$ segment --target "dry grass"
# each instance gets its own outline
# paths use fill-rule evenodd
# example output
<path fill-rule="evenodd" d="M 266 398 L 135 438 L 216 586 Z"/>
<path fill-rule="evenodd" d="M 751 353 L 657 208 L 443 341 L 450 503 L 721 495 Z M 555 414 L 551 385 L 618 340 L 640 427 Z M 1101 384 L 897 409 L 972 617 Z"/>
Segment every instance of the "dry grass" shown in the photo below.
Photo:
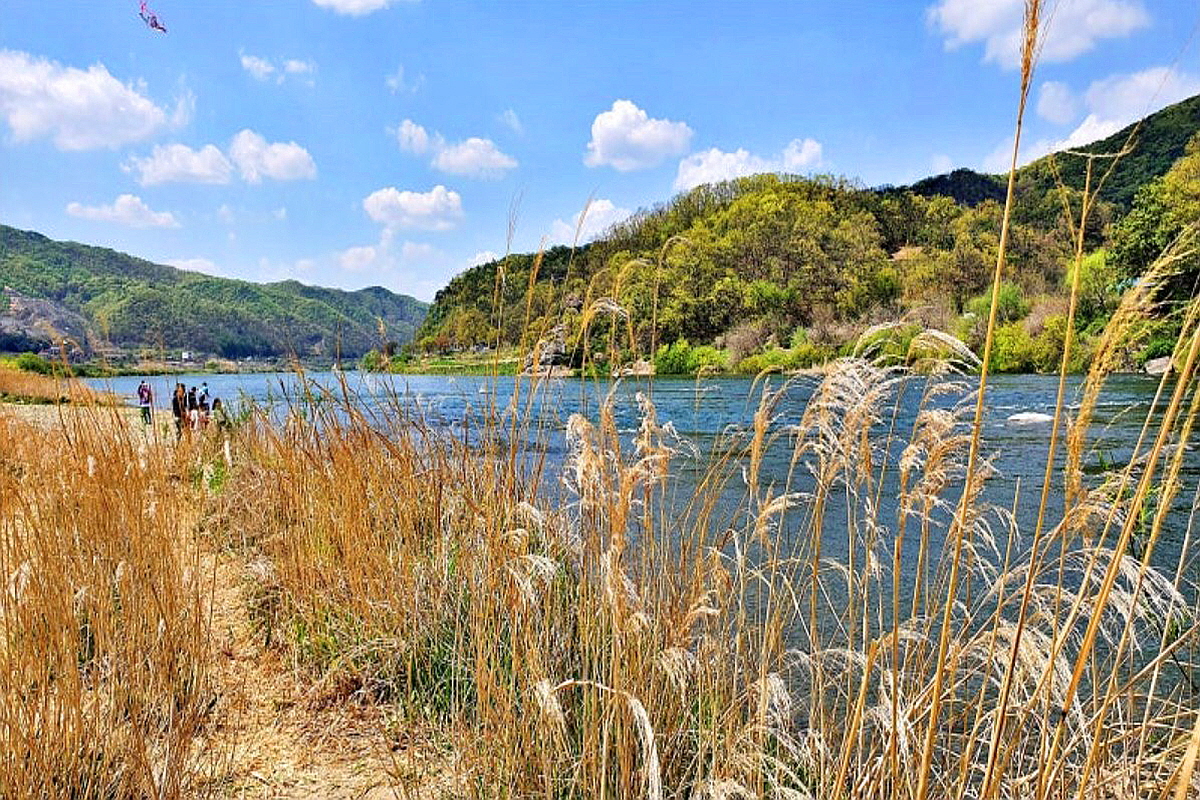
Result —
<path fill-rule="evenodd" d="M 96 410 L 67 417 L 53 431 L 37 430 L 8 414 L 0 414 L 0 573 L 6 581 L 0 596 L 0 765 L 5 797 L 177 797 L 186 795 L 191 773 L 191 746 L 213 696 L 207 685 L 206 629 L 195 549 L 188 546 L 176 455 L 134 437 L 115 410 Z"/>
<path fill-rule="evenodd" d="M 120 401 L 107 393 L 95 391 L 75 380 L 52 377 L 24 371 L 0 364 L 0 401 L 52 404 L 73 402 L 83 404 L 98 404 L 117 405 Z"/>

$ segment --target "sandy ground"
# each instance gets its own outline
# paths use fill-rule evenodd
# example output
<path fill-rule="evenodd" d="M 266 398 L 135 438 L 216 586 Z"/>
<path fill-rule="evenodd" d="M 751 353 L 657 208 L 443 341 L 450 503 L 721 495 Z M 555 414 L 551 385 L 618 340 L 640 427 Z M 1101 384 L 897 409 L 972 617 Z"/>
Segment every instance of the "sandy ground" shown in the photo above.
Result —
<path fill-rule="evenodd" d="M 287 659 L 286 649 L 267 646 L 263 632 L 252 626 L 245 594 L 247 566 L 237 554 L 215 550 L 200 533 L 211 608 L 212 679 L 218 698 L 202 741 L 197 743 L 199 772 L 207 777 L 199 788 L 207 796 L 225 798 L 330 798 L 338 800 L 428 799 L 462 797 L 451 754 L 430 745 L 428 739 L 394 722 L 386 708 L 328 700 L 329 688 L 311 684 Z M 71 406 L 0 404 L 0 416 L 14 416 L 48 432 L 75 424 L 127 424 L 134 436 L 174 438 L 174 427 L 170 412 L 159 412 L 150 427 L 143 424 L 138 408 L 85 409 Z"/>

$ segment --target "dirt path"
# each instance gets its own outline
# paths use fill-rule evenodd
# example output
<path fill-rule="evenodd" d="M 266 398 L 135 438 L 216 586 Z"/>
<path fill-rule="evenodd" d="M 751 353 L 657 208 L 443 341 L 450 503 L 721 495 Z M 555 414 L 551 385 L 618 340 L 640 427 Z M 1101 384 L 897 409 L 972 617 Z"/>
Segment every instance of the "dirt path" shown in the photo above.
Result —
<path fill-rule="evenodd" d="M 264 633 L 252 627 L 243 590 L 243 564 L 230 554 L 208 554 L 205 572 L 211 579 L 212 612 L 213 678 L 219 696 L 206 749 L 220 760 L 211 765 L 212 787 L 218 797 L 277 798 L 324 798 L 378 800 L 396 798 L 430 800 L 460 796 L 450 790 L 451 758 L 419 743 L 397 748 L 395 731 L 385 735 L 390 723 L 385 711 L 373 706 L 348 705 L 344 700 L 324 707 L 319 688 L 303 685 L 279 648 L 266 648 Z"/>

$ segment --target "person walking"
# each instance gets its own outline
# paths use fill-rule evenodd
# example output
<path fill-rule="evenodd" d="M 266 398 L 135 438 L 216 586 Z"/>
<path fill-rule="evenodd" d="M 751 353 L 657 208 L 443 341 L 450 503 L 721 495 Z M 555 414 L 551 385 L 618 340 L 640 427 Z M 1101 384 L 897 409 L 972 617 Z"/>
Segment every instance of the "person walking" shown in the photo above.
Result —
<path fill-rule="evenodd" d="M 144 380 L 139 383 L 137 391 L 138 404 L 141 411 L 142 420 L 144 425 L 149 426 L 152 421 L 152 410 L 153 395 L 152 390 L 148 383 Z"/>
<path fill-rule="evenodd" d="M 177 442 L 181 439 L 188 412 L 186 391 L 183 383 L 177 383 L 172 398 L 172 413 L 175 421 Z"/>

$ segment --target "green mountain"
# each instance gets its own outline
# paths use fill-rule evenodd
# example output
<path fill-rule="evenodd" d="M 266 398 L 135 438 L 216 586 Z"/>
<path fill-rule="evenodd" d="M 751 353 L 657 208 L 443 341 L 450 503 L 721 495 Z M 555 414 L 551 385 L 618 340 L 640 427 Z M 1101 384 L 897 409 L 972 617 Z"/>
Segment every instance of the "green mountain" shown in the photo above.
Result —
<path fill-rule="evenodd" d="M 735 359 L 789 345 L 794 352 L 810 345 L 835 349 L 871 323 L 905 316 L 957 332 L 974 345 L 980 295 L 989 284 L 998 248 L 1004 186 L 999 177 L 960 170 L 903 187 L 870 188 L 832 176 L 759 175 L 696 188 L 620 223 L 585 248 L 555 248 L 540 255 L 515 255 L 465 271 L 439 292 L 416 338 L 422 350 L 437 351 L 487 344 L 532 346 L 533 337 L 561 338 L 574 361 L 645 357 L 665 344 L 717 345 Z M 1030 316 L 1017 350 L 1044 329 L 1061 331 L 1065 275 L 1074 246 L 1048 156 L 1020 169 L 1006 261 L 1006 324 Z M 1130 148 L 1107 179 L 1085 232 L 1085 248 L 1098 251 L 1115 241 L 1123 254 L 1139 243 L 1163 238 L 1121 222 L 1146 215 L 1139 188 L 1158 185 L 1173 164 L 1182 163 L 1200 127 L 1200 95 L 1143 119 Z M 1124 255 L 1106 260 L 1102 254 L 1088 266 L 1088 311 L 1076 321 L 1099 324 L 1118 294 L 1145 264 Z M 1085 157 L 1061 152 L 1053 159 L 1075 209 L 1084 183 Z M 1082 149 L 1102 154 L 1119 150 L 1135 128 L 1131 127 Z M 1054 342 L 1047 341 L 1039 363 L 1052 363 Z M 1188 187 L 1166 193 L 1187 197 Z M 1177 181 L 1190 181 L 1184 168 Z"/>
<path fill-rule="evenodd" d="M 108 249 L 69 242 L 54 241 L 38 233 L 0 226 L 0 310 L 0 321 L 8 318 L 9 347 L 47 340 L 61 329 L 48 312 L 29 319 L 34 300 L 50 305 L 62 319 L 82 319 L 94 344 L 105 342 L 127 349 L 186 349 L 230 358 L 283 356 L 288 354 L 356 357 L 381 344 L 381 335 L 390 341 L 407 342 L 426 314 L 427 304 L 376 286 L 352 292 L 304 285 L 295 281 L 261 284 L 215 277 L 157 264 Z M 25 310 L 23 322 L 19 320 L 18 307 Z"/>
<path fill-rule="evenodd" d="M 1200 128 L 1200 94 L 1161 110 L 1103 139 L 1078 148 L 1076 152 L 1100 154 L 1116 154 L 1130 142 L 1131 150 L 1119 159 L 1116 166 L 1101 187 L 1100 199 L 1115 205 L 1120 212 L 1128 211 L 1139 188 L 1154 178 L 1163 175 L 1184 152 L 1187 142 Z M 910 192 L 924 197 L 945 196 L 971 205 L 989 199 L 1003 202 L 1006 188 L 1006 176 L 986 174 L 963 168 L 946 174 L 925 178 L 909 186 L 896 189 L 897 193 Z M 1086 159 L 1069 153 L 1056 153 L 1039 159 L 1018 170 L 1016 186 L 1018 197 L 1030 199 L 1042 198 L 1056 187 L 1051 161 L 1057 166 L 1060 177 L 1067 186 L 1079 188 L 1085 183 Z M 1093 186 L 1099 181 L 1109 162 L 1100 158 L 1093 169 Z"/>

